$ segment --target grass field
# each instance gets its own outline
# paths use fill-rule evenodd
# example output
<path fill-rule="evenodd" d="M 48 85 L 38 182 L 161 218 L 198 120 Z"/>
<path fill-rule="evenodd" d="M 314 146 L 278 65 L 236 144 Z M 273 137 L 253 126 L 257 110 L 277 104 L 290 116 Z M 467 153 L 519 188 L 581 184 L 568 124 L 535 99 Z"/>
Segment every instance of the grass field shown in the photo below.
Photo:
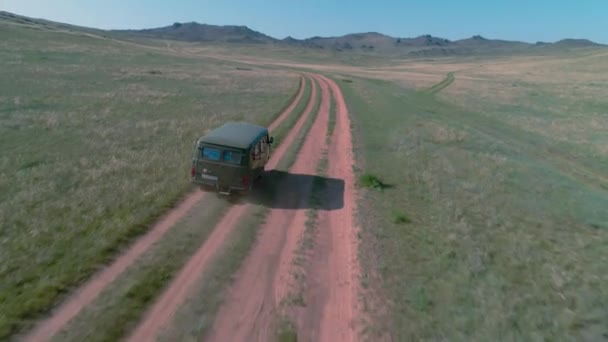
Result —
<path fill-rule="evenodd" d="M 134 45 L 72 33 L 41 30 L 1 23 L 0 36 L 0 146 L 3 152 L 0 158 L 0 217 L 2 237 L 0 241 L 0 338 L 6 336 L 55 303 L 59 297 L 109 259 L 131 239 L 146 230 L 148 224 L 189 189 L 188 169 L 192 143 L 202 133 L 228 120 L 243 120 L 267 125 L 297 90 L 299 78 L 296 74 L 277 71 L 237 70 L 233 64 L 210 59 L 172 55 Z"/>
<path fill-rule="evenodd" d="M 202 245 L 230 206 L 228 200 L 211 195 L 202 201 L 183 219 L 173 228 L 140 259 L 107 288 L 104 293 L 75 318 L 54 340 L 59 341 L 113 341 L 124 337 L 142 316 L 151 303 L 160 293 L 194 252 Z M 255 240 L 255 234 L 268 209 L 261 203 L 250 209 L 223 252 L 218 258 L 209 274 L 205 276 L 204 289 L 181 309 L 180 319 L 176 321 L 175 328 L 166 333 L 173 338 L 199 334 L 207 328 L 222 299 L 222 289 L 230 282 L 233 273 L 247 253 Z M 289 129 L 282 124 L 272 135 L 276 138 L 276 148 Z M 306 104 L 310 96 L 310 84 L 308 81 L 301 102 Z M 296 106 L 293 116 L 301 115 L 305 106 Z M 274 190 L 270 190 L 268 196 L 272 197 Z M 292 162 L 295 156 L 290 156 Z"/>
<path fill-rule="evenodd" d="M 385 294 L 389 309 L 378 310 L 378 304 L 369 299 L 368 306 L 383 324 L 368 327 L 370 337 L 390 330 L 398 340 L 577 340 L 598 341 L 608 336 L 608 267 L 608 183 L 606 177 L 607 156 L 603 148 L 608 140 L 608 88 L 601 86 L 607 80 L 598 71 L 608 68 L 605 59 L 591 56 L 582 61 L 566 58 L 556 58 L 531 65 L 526 59 L 501 66 L 491 61 L 455 74 L 449 84 L 437 77 L 439 91 L 421 92 L 384 81 L 355 78 L 352 83 L 342 83 L 353 121 L 357 140 L 358 174 L 369 173 L 390 186 L 381 191 L 371 189 L 363 193 L 359 213 L 363 228 L 361 259 L 366 269 L 363 285 Z M 423 72 L 435 66 L 421 64 L 417 68 Z M 373 281 L 382 278 L 381 287 Z"/>
<path fill-rule="evenodd" d="M 118 252 L 191 189 L 188 176 L 192 144 L 199 135 L 228 120 L 242 120 L 267 125 L 296 93 L 300 77 L 293 70 L 309 70 L 331 75 L 344 92 L 352 120 L 360 190 L 359 213 L 365 313 L 370 317 L 365 334 L 371 341 L 385 333 L 397 340 L 572 340 L 595 341 L 608 339 L 608 53 L 598 48 L 535 56 L 457 57 L 407 60 L 377 55 L 348 54 L 300 48 L 194 44 L 135 38 L 125 41 L 106 38 L 93 31 L 0 21 L 0 194 L 0 341 L 27 327 Z M 55 338 L 59 341 L 84 340 L 113 341 L 124 336 L 193 252 L 202 244 L 230 205 L 214 197 L 200 203 L 85 309 Z M 260 203 L 254 203 L 189 300 L 178 312 L 162 340 L 197 339 L 209 329 L 227 286 L 254 242 L 280 178 L 268 180 L 268 192 Z M 273 134 L 279 144 L 304 109 L 312 88 L 307 80 L 302 101 Z M 276 169 L 289 170 L 315 118 L 313 113 Z M 321 201 L 323 168 L 329 156 L 324 155 L 312 188 L 312 202 Z M 316 211 L 310 208 L 301 254 L 315 229 Z M 284 336 L 288 340 L 296 336 L 292 326 Z M 336 113 L 332 102 L 331 132 Z"/>

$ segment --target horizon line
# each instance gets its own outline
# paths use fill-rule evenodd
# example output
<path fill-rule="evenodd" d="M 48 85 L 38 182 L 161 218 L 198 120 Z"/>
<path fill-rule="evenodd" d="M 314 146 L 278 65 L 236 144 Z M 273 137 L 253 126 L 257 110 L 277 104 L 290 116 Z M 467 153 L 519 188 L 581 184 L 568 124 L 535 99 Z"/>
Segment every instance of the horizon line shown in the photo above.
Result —
<path fill-rule="evenodd" d="M 428 36 L 435 38 L 445 39 L 452 42 L 478 37 L 489 40 L 498 40 L 510 42 L 517 42 L 530 44 L 545 43 L 556 43 L 565 40 L 586 40 L 592 43 L 604 46 L 608 45 L 608 43 L 603 43 L 586 38 L 576 37 L 565 37 L 554 41 L 528 40 L 515 40 L 496 37 L 490 38 L 479 33 L 462 38 L 454 39 L 450 39 L 426 33 L 413 36 L 394 36 L 377 31 L 363 31 L 323 36 L 316 35 L 303 38 L 297 38 L 289 34 L 281 38 L 268 34 L 260 30 L 257 30 L 247 25 L 237 24 L 209 24 L 202 22 L 194 21 L 186 21 L 182 22 L 176 21 L 172 23 L 161 26 L 138 28 L 103 28 L 91 26 L 87 26 L 37 17 L 32 17 L 21 14 L 0 9 L 0 13 L 6 13 L 36 20 L 42 20 L 79 27 L 104 31 L 137 31 L 155 29 L 169 27 L 175 24 L 195 24 L 222 27 L 228 26 L 239 27 L 243 27 L 277 40 L 281 41 L 290 38 L 298 40 L 306 40 L 316 38 L 337 38 L 349 35 L 364 34 L 377 34 L 396 39 L 410 39 Z"/>

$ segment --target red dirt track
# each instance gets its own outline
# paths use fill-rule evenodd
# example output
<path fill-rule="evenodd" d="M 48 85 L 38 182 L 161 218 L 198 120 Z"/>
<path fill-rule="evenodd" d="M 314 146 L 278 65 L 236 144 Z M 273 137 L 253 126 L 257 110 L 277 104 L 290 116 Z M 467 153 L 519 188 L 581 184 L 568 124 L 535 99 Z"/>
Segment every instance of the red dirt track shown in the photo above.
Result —
<path fill-rule="evenodd" d="M 228 292 L 223 306 L 217 316 L 212 329 L 205 341 L 270 341 L 276 339 L 279 316 L 286 316 L 295 323 L 298 340 L 311 341 L 354 341 L 358 339 L 355 322 L 358 308 L 357 299 L 359 268 L 357 257 L 357 228 L 354 216 L 355 200 L 352 145 L 348 112 L 341 91 L 333 81 L 322 76 L 311 75 L 322 87 L 322 100 L 319 114 L 290 173 L 314 175 L 323 150 L 327 147 L 329 154 L 327 176 L 345 180 L 343 207 L 333 211 L 320 211 L 318 231 L 311 260 L 306 272 L 306 278 L 310 279 L 305 290 L 305 307 L 284 310 L 280 305 L 286 300 L 292 287 L 297 287 L 292 275 L 295 253 L 306 226 L 306 204 L 310 196 L 311 184 L 299 184 L 283 187 L 291 191 L 280 194 L 277 200 L 283 203 L 287 201 L 302 203 L 297 209 L 273 209 L 261 231 L 256 245 L 236 276 L 236 280 Z M 336 125 L 329 147 L 325 145 L 331 92 L 336 100 Z M 328 200 L 337 200 L 331 196 Z"/>
<path fill-rule="evenodd" d="M 24 336 L 23 341 L 41 342 L 49 340 L 63 328 L 87 305 L 94 301 L 104 289 L 120 275 L 182 218 L 187 214 L 192 207 L 207 195 L 197 190 L 188 195 L 185 199 L 174 208 L 168 212 L 145 234 L 139 238 L 124 252 L 120 255 L 108 266 L 96 274 L 81 286 L 75 293 L 71 295 L 45 319 L 40 321 L 33 329 Z M 271 129 L 276 128 L 295 108 L 302 97 L 304 89 L 304 77 L 300 78 L 300 89 L 292 102 L 270 125 Z M 237 220 L 245 208 L 235 207 L 231 212 L 234 217 L 225 217 L 221 223 L 225 225 Z M 268 165 L 276 165 L 280 156 L 280 151 L 276 151 Z M 293 139 L 296 133 L 290 132 L 283 145 L 289 145 L 289 138 Z M 220 236 L 216 236 L 216 240 L 223 237 L 220 231 Z M 311 108 L 312 100 L 307 107 Z"/>
<path fill-rule="evenodd" d="M 347 107 L 340 89 L 334 81 L 321 76 L 329 85 L 336 100 L 336 124 L 329 148 L 327 177 L 343 178 L 345 183 L 343 208 L 331 211 L 320 211 L 319 216 L 319 225 L 313 260 L 308 275 L 315 282 L 310 285 L 306 298 L 314 297 L 307 313 L 312 324 L 302 331 L 303 333 L 312 332 L 311 340 L 304 335 L 302 340 L 327 341 L 352 341 L 358 339 L 355 320 L 358 319 L 358 297 L 360 269 L 357 257 L 358 239 L 358 228 L 354 214 L 356 206 L 355 179 L 352 167 L 354 163 L 350 122 Z"/>
<path fill-rule="evenodd" d="M 186 197 L 179 205 L 166 214 L 164 218 L 152 227 L 149 232 L 140 238 L 126 251 L 122 254 L 110 265 L 94 276 L 80 288 L 62 305 L 55 310 L 47 319 L 43 321 L 25 337 L 25 341 L 39 342 L 49 340 L 57 333 L 74 317 L 87 305 L 97 298 L 97 296 L 125 270 L 129 266 L 157 241 L 181 218 L 199 201 L 205 197 L 205 193 L 201 192 L 193 192 Z"/>
<path fill-rule="evenodd" d="M 291 261 L 306 224 L 306 205 L 309 199 L 312 182 L 311 177 L 309 181 L 289 185 L 287 179 L 278 187 L 289 190 L 280 193 L 276 201 L 285 204 L 289 202 L 288 206 L 302 209 L 272 209 L 259 233 L 258 242 L 236 276 L 236 281 L 227 294 L 224 305 L 218 314 L 210 335 L 206 340 L 211 341 L 272 341 L 276 329 L 273 324 L 277 308 L 287 293 L 287 287 L 289 283 Z M 329 115 L 330 97 L 329 89 L 324 82 L 320 82 L 321 90 L 321 105 L 318 115 L 309 132 L 294 164 L 288 172 L 294 174 L 314 175 L 324 147 Z"/>
<path fill-rule="evenodd" d="M 210 236 L 196 252 L 168 286 L 128 339 L 133 342 L 148 341 L 154 340 L 158 333 L 169 323 L 179 306 L 186 298 L 194 284 L 198 281 L 213 258 L 222 248 L 227 238 L 234 229 L 242 216 L 246 213 L 250 206 L 249 204 L 237 204 L 230 209 L 216 226 Z M 304 112 L 281 144 L 275 151 L 267 164 L 267 169 L 274 169 L 285 152 L 288 146 L 292 144 L 314 106 L 316 95 L 316 86 L 313 84 L 310 100 Z"/>
<path fill-rule="evenodd" d="M 284 111 L 269 125 L 268 130 L 272 131 L 284 121 L 286 117 L 288 117 L 290 113 L 292 113 L 300 101 L 303 95 L 305 86 L 305 78 L 301 76 L 300 81 L 299 88 L 298 92 L 295 97 Z"/>

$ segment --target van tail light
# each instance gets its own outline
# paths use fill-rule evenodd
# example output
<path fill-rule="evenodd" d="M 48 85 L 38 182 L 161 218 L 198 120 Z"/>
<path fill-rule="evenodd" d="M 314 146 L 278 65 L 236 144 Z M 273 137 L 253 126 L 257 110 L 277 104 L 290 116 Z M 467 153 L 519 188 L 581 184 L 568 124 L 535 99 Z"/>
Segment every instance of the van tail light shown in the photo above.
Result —
<path fill-rule="evenodd" d="M 244 186 L 247 186 L 249 181 L 249 180 L 248 176 L 244 175 L 246 176 L 243 176 L 242 181 Z"/>
<path fill-rule="evenodd" d="M 195 177 L 196 173 L 195 166 L 192 166 L 191 171 L 191 177 Z"/>

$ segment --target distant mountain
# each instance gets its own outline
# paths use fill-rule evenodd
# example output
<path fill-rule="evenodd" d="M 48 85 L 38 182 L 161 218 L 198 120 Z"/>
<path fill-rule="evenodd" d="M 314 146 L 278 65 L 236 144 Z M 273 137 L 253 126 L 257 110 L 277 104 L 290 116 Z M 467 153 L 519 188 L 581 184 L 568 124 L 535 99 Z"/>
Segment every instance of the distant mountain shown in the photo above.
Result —
<path fill-rule="evenodd" d="M 349 34 L 337 37 L 314 37 L 298 41 L 306 45 L 310 45 L 327 49 L 344 50 L 351 50 L 380 51 L 393 50 L 403 48 L 417 48 L 435 46 L 442 46 L 450 44 L 449 40 L 428 35 L 421 36 L 414 38 L 396 38 L 376 32 Z"/>
<path fill-rule="evenodd" d="M 175 23 L 169 26 L 149 29 L 135 30 L 111 30 L 115 33 L 145 36 L 151 38 L 155 38 L 194 42 L 217 42 L 240 43 L 273 43 L 278 41 L 278 40 L 244 26 L 219 26 L 215 25 L 201 24 L 193 22 L 187 23 Z"/>
<path fill-rule="evenodd" d="M 601 46 L 601 44 L 596 43 L 586 39 L 564 39 L 554 43 L 553 45 L 557 46 L 572 47 L 586 47 Z"/>
<path fill-rule="evenodd" d="M 447 39 L 436 37 L 429 35 L 424 35 L 414 38 L 397 38 L 395 42 L 397 46 L 422 47 L 443 46 L 451 45 L 451 41 Z"/>
<path fill-rule="evenodd" d="M 512 41 L 496 39 L 490 39 L 477 35 L 468 38 L 452 41 L 444 38 L 427 35 L 423 35 L 413 38 L 397 38 L 375 32 L 367 32 L 334 37 L 314 37 L 300 40 L 292 37 L 285 38 L 281 42 L 292 45 L 338 51 L 353 51 L 387 53 L 403 55 L 433 57 L 434 56 L 468 55 L 479 54 L 521 53 L 530 52 L 532 48 L 552 50 L 567 48 L 578 48 L 603 46 L 588 40 L 576 39 L 566 39 L 553 43 L 538 43 L 534 44 L 518 41 Z"/>
<path fill-rule="evenodd" d="M 194 22 L 182 23 L 174 23 L 173 25 L 149 29 L 109 30 L 94 29 L 55 22 L 42 19 L 35 19 L 6 12 L 0 11 L 0 21 L 10 22 L 22 25 L 39 25 L 47 29 L 86 32 L 102 36 L 126 39 L 138 37 L 208 43 L 240 43 L 284 45 L 305 48 L 312 48 L 330 51 L 346 52 L 381 53 L 399 56 L 437 56 L 518 53 L 524 53 L 532 51 L 554 51 L 577 48 L 598 47 L 603 45 L 584 39 L 564 39 L 554 43 L 538 42 L 534 44 L 524 42 L 490 39 L 477 35 L 467 38 L 453 41 L 443 38 L 426 35 L 410 38 L 398 38 L 375 32 L 356 33 L 333 37 L 321 37 L 317 36 L 304 39 L 297 39 L 289 36 L 280 40 L 251 29 L 246 26 L 237 26 L 231 25 L 223 26 L 203 24 Z"/>
<path fill-rule="evenodd" d="M 376 48 L 380 48 L 393 45 L 394 38 L 375 32 L 348 34 L 343 36 L 335 37 L 313 37 L 299 41 L 302 45 L 316 47 L 326 49 L 331 49 L 339 51 L 360 50 L 372 50 Z"/>
<path fill-rule="evenodd" d="M 532 45 L 529 43 L 515 41 L 511 41 L 495 39 L 488 39 L 483 37 L 479 35 L 476 35 L 469 38 L 454 41 L 454 45 L 458 46 L 475 47 L 498 47 L 496 48 L 504 47 L 526 47 Z"/>

